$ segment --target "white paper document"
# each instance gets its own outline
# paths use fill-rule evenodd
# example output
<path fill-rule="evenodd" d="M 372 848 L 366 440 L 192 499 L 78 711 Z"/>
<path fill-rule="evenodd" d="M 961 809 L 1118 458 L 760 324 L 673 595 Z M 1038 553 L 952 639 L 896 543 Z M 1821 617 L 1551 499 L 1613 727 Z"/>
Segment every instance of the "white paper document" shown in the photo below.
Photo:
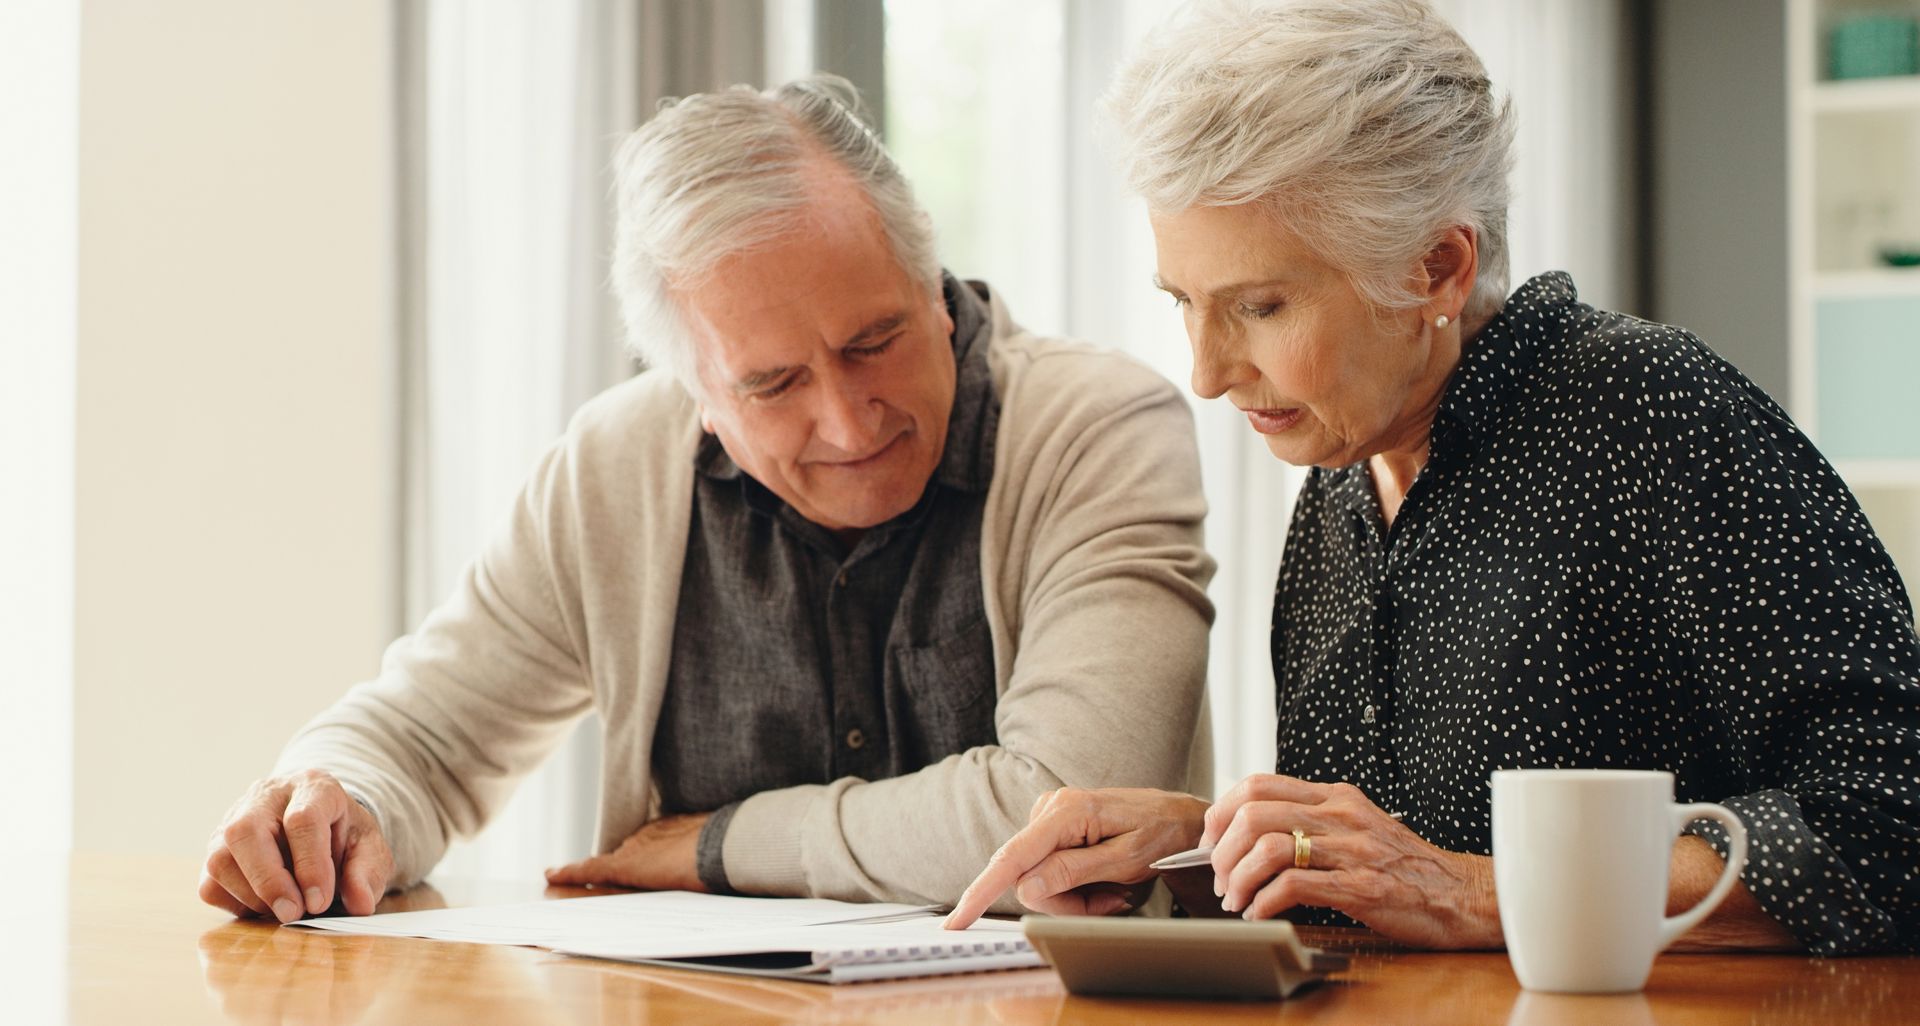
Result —
<path fill-rule="evenodd" d="M 965 932 L 946 931 L 932 906 L 848 903 L 819 899 L 754 898 L 673 892 L 652 892 L 543 901 L 491 907 L 445 909 L 299 921 L 293 926 L 337 932 L 542 947 L 566 954 L 829 982 L 845 982 L 1044 965 L 1014 923 L 984 920 Z"/>

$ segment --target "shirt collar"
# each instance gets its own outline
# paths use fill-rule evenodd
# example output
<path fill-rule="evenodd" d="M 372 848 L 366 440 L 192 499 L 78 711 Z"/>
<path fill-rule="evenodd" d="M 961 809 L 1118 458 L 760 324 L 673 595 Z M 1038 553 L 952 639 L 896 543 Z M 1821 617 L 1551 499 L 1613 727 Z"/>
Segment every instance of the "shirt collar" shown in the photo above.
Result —
<path fill-rule="evenodd" d="M 985 493 L 991 481 L 999 405 L 987 356 L 992 333 L 991 315 L 985 295 L 986 286 L 978 282 L 962 282 L 949 274 L 943 274 L 943 290 L 954 325 L 953 339 L 956 368 L 955 400 L 950 415 L 943 456 L 932 477 L 940 484 L 967 493 Z"/>
<path fill-rule="evenodd" d="M 954 326 L 950 341 L 954 350 L 956 369 L 955 393 L 942 457 L 931 478 L 935 483 L 967 493 L 985 492 L 991 481 L 998 412 L 998 404 L 987 359 L 992 326 L 983 283 L 961 281 L 949 273 L 942 272 L 943 299 Z M 694 456 L 697 473 L 715 480 L 751 480 L 728 455 L 716 435 L 704 433 Z M 762 487 L 746 488 L 749 504 L 770 513 L 781 503 Z"/>

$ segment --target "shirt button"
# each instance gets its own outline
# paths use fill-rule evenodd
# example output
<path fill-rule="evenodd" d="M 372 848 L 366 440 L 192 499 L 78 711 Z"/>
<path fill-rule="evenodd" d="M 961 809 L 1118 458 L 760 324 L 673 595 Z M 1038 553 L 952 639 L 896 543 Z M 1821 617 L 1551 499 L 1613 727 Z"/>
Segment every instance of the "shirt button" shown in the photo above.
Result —
<path fill-rule="evenodd" d="M 848 582 L 848 574 L 843 571 L 837 576 L 837 585 L 844 588 Z"/>
<path fill-rule="evenodd" d="M 1376 709 L 1374 705 L 1370 704 L 1364 707 L 1361 715 L 1361 719 L 1364 724 L 1371 724 L 1375 722 L 1376 718 Z"/>
<path fill-rule="evenodd" d="M 864 746 L 865 740 L 864 734 L 861 730 L 856 728 L 849 731 L 845 740 L 848 747 L 856 750 L 860 749 Z"/>

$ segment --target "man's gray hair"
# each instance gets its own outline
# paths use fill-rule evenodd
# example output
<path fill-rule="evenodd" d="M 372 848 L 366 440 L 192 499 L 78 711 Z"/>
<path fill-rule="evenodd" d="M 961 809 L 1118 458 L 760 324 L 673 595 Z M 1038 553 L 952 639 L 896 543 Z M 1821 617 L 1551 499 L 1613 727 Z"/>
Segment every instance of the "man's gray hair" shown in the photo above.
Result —
<path fill-rule="evenodd" d="M 1196 205 L 1265 204 L 1323 258 L 1345 273 L 1377 309 L 1406 309 L 1422 304 L 1407 276 L 1449 227 L 1472 226 L 1478 239 L 1478 278 L 1463 315 L 1489 315 L 1503 306 L 1508 284 L 1506 222 L 1514 122 L 1509 102 L 1496 102 L 1481 59 L 1425 0 L 1206 0 L 1185 13 L 1128 62 L 1101 103 L 1126 179 L 1154 210 L 1172 212 Z"/>
<path fill-rule="evenodd" d="M 897 262 L 937 302 L 941 276 L 930 218 L 915 200 L 908 182 L 863 119 L 857 91 L 844 78 L 818 74 L 764 92 L 745 85 L 663 102 L 655 116 L 626 140 L 616 158 L 617 214 L 612 273 L 630 348 L 650 366 L 664 368 L 695 396 L 702 395 L 697 355 L 674 291 L 695 287 L 724 258 L 775 241 L 792 231 L 809 199 L 809 172 L 823 156 L 847 171 L 872 202 Z"/>

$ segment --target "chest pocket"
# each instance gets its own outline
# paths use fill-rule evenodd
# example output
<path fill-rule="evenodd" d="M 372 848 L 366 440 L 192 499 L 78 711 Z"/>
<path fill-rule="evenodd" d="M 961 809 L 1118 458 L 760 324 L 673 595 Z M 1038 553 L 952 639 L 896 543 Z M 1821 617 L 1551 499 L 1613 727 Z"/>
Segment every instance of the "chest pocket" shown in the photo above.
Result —
<path fill-rule="evenodd" d="M 902 756 L 925 765 L 976 746 L 996 744 L 997 737 L 994 719 L 997 701 L 991 633 L 983 613 L 966 625 L 922 646 L 900 646 L 893 652 L 891 685 L 887 690 L 886 703 L 890 729 Z"/>

